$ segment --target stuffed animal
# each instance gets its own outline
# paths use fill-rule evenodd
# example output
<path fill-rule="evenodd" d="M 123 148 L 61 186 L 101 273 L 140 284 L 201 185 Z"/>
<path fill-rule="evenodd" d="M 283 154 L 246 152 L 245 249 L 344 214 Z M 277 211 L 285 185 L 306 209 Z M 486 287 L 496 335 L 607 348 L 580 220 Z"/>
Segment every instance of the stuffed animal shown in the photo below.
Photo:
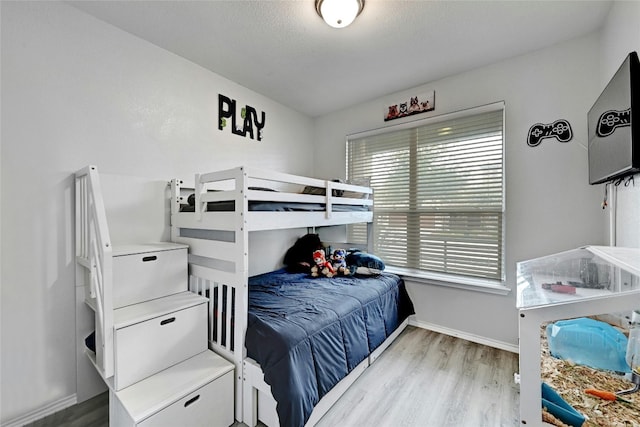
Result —
<path fill-rule="evenodd" d="M 397 104 L 388 107 L 388 112 L 386 117 L 385 120 L 389 120 L 399 117 L 398 106 Z"/>
<path fill-rule="evenodd" d="M 332 251 L 331 258 L 331 262 L 336 274 L 350 275 L 350 271 L 346 263 L 346 250 L 339 248 Z"/>
<path fill-rule="evenodd" d="M 287 271 L 294 273 L 295 272 L 300 272 L 309 273 L 311 268 L 314 264 L 313 255 L 312 255 L 315 250 L 322 248 L 322 244 L 318 234 L 307 234 L 297 239 L 294 245 L 287 250 L 284 259 L 284 264 L 286 265 Z"/>
<path fill-rule="evenodd" d="M 409 112 L 412 113 L 419 112 L 422 110 L 418 101 L 418 97 L 417 96 L 415 97 L 411 97 L 410 100 Z"/>
<path fill-rule="evenodd" d="M 335 276 L 335 271 L 331 263 L 326 260 L 325 253 L 323 249 L 318 249 L 313 252 L 313 258 L 314 264 L 311 269 L 311 275 L 314 277 L 324 276 L 329 278 Z"/>

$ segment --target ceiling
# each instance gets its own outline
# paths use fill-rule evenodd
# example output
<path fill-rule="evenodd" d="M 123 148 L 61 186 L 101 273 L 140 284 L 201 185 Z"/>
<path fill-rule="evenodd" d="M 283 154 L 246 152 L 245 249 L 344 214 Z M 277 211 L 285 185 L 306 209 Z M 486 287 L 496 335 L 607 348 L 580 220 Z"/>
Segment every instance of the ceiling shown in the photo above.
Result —
<path fill-rule="evenodd" d="M 331 28 L 316 14 L 314 0 L 148 1 L 68 1 L 76 8 L 187 59 L 220 75 L 311 117 L 315 117 L 350 106 L 539 49 L 596 31 L 604 24 L 612 1 L 577 0 L 561 1 L 523 1 L 366 0 L 364 10 L 351 26 L 341 29 Z"/>

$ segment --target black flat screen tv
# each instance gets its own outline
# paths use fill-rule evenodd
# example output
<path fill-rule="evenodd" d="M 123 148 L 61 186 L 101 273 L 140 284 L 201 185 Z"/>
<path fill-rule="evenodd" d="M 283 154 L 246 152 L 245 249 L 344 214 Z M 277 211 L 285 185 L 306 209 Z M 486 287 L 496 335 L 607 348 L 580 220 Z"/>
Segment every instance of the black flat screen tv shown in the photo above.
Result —
<path fill-rule="evenodd" d="M 636 52 L 631 52 L 609 82 L 588 113 L 588 147 L 589 169 L 589 184 L 597 184 L 612 181 L 640 171 L 640 63 Z"/>

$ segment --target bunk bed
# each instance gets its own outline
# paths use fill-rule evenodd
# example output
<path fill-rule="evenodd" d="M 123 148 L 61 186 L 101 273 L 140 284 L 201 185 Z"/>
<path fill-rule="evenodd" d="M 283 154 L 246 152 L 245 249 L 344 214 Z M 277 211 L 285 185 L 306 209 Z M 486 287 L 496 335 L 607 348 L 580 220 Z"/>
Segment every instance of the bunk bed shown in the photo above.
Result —
<path fill-rule="evenodd" d="M 373 191 L 368 187 L 237 166 L 232 169 L 196 175 L 192 187 L 177 179 L 171 180 L 171 241 L 189 245 L 189 287 L 191 291 L 209 298 L 209 347 L 236 365 L 235 409 L 236 419 L 252 427 L 259 420 L 269 426 L 284 425 L 313 425 L 405 328 L 414 309 L 399 276 L 383 272 L 369 277 L 351 276 L 311 279 L 305 273 L 289 274 L 285 269 L 249 277 L 249 251 L 250 233 L 258 231 L 318 227 L 362 223 L 367 224 L 367 241 L 371 242 L 373 214 Z M 338 360 L 332 355 L 323 365 L 323 353 L 342 353 L 342 358 Z M 283 369 L 288 370 L 294 377 L 285 376 Z"/>

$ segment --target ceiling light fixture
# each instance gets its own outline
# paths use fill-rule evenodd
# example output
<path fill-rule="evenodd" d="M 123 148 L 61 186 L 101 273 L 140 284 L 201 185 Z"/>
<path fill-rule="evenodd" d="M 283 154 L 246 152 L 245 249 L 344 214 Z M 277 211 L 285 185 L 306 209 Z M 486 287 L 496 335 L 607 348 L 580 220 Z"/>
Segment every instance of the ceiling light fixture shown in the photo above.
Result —
<path fill-rule="evenodd" d="M 329 26 L 336 28 L 343 28 L 351 24 L 362 11 L 364 6 L 364 0 L 315 0 L 316 11 Z"/>

